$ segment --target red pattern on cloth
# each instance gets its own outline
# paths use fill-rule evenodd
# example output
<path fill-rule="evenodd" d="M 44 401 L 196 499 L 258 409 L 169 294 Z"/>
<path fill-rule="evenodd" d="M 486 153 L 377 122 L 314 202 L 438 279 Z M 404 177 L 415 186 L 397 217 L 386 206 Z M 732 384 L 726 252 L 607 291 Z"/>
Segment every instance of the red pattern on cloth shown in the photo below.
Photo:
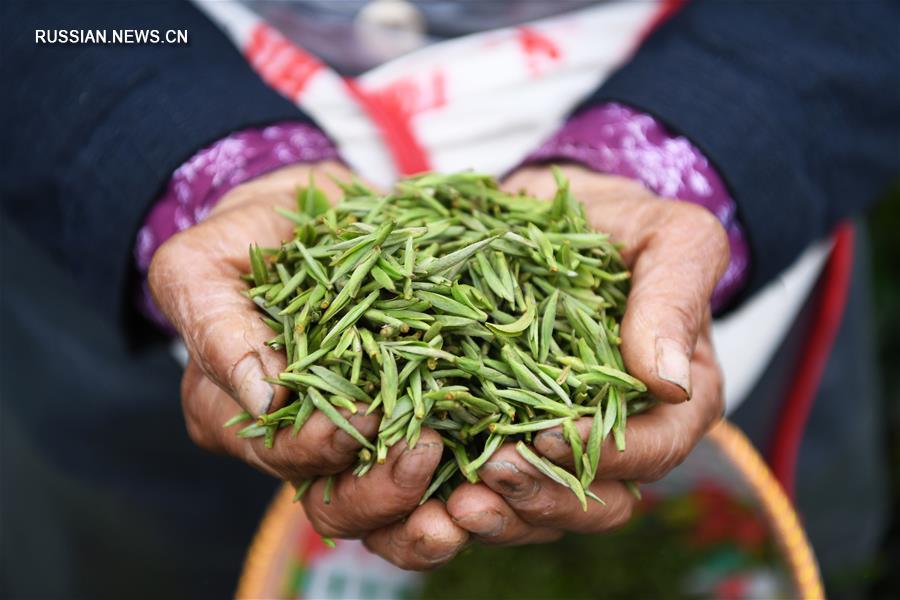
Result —
<path fill-rule="evenodd" d="M 266 82 L 288 98 L 296 99 L 312 76 L 323 67 L 322 63 L 312 55 L 299 49 L 275 29 L 267 24 L 263 23 L 254 28 L 244 54 L 248 61 Z"/>

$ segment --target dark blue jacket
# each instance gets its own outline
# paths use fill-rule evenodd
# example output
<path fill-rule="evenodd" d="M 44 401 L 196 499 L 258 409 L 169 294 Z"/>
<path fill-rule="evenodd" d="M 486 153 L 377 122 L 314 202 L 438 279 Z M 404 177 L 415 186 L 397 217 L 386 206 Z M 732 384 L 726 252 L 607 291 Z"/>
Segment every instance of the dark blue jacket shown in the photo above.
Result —
<path fill-rule="evenodd" d="M 283 119 L 308 119 L 297 108 L 265 86 L 221 32 L 192 6 L 181 2 L 77 2 L 50 5 L 10 0 L 3 41 L 3 148 L 7 155 L 0 178 L 4 212 L 79 280 L 100 310 L 120 314 L 129 305 L 126 284 L 134 235 L 145 213 L 173 170 L 197 149 L 236 129 Z M 652 36 L 631 61 L 586 100 L 586 104 L 614 99 L 647 111 L 696 143 L 718 168 L 735 197 L 752 246 L 752 291 L 780 272 L 809 242 L 826 234 L 836 221 L 865 209 L 900 170 L 900 4 L 886 1 L 848 2 L 719 2 L 693 1 Z M 75 46 L 35 45 L 34 28 L 188 28 L 190 45 Z"/>

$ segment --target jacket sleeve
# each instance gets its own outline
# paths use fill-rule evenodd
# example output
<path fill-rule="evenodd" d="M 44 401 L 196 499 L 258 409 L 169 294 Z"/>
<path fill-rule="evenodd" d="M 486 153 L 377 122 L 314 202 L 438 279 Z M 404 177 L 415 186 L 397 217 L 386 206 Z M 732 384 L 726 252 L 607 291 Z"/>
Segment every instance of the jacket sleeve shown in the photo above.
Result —
<path fill-rule="evenodd" d="M 874 202 L 900 170 L 900 16 L 900 3 L 875 0 L 866 2 L 721 2 L 717 0 L 694 0 L 650 36 L 633 58 L 588 98 L 581 108 L 612 100 L 622 102 L 656 116 L 675 131 L 688 137 L 715 165 L 737 202 L 740 219 L 746 227 L 753 256 L 748 292 L 757 289 L 785 268 L 810 242 L 825 235 L 836 222 L 861 211 Z"/>
<path fill-rule="evenodd" d="M 264 85 L 225 36 L 208 19 L 187 2 L 155 1 L 124 2 L 89 0 L 52 4 L 10 0 L 5 6 L 2 68 L 2 147 L 7 158 L 0 162 L 0 196 L 4 215 L 68 271 L 98 309 L 118 319 L 127 315 L 132 302 L 133 246 L 142 218 L 174 171 L 198 149 L 239 129 L 285 120 L 310 122 L 295 106 Z M 188 45 L 148 44 L 37 44 L 35 29 L 179 29 L 188 31 Z"/>

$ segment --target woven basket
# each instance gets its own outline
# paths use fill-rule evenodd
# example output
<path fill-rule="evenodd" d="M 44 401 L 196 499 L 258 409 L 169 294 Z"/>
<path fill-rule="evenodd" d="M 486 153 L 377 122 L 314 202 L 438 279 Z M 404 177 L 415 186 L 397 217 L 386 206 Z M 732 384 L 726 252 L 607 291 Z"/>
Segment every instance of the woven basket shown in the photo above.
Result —
<path fill-rule="evenodd" d="M 793 506 L 753 446 L 736 427 L 724 421 L 711 430 L 703 442 L 687 461 L 662 482 L 649 487 L 645 494 L 661 495 L 682 493 L 702 479 L 712 478 L 736 495 L 750 500 L 767 530 L 766 534 L 774 544 L 784 577 L 778 595 L 795 598 L 823 598 L 824 592 L 814 555 Z M 328 564 L 329 553 L 344 552 L 343 561 L 352 561 L 354 569 L 374 566 L 382 578 L 404 579 L 405 595 L 417 595 L 416 590 L 421 588 L 421 577 L 395 569 L 374 556 L 368 555 L 358 542 L 340 542 L 336 552 L 326 547 L 313 532 L 299 505 L 292 502 L 293 490 L 287 485 L 278 493 L 264 517 L 248 552 L 236 595 L 240 598 L 360 597 L 351 589 L 331 593 L 321 587 L 312 589 L 297 577 L 309 577 L 312 563 Z M 391 595 L 383 592 L 369 597 L 386 597 Z M 706 590 L 703 594 L 715 596 L 722 594 Z"/>

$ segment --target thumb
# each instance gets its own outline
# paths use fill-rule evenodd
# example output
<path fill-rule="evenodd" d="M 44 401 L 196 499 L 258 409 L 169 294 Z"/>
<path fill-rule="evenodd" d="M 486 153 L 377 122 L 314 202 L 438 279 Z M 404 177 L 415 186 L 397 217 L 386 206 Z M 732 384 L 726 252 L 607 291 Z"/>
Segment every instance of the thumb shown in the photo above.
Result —
<path fill-rule="evenodd" d="M 251 414 L 258 415 L 284 404 L 289 394 L 285 388 L 269 384 L 264 378 L 277 376 L 286 366 L 285 354 L 270 349 L 265 342 L 276 335 L 262 320 L 256 305 L 241 293 L 247 289 L 240 275 L 249 271 L 248 246 L 252 241 L 262 246 L 276 247 L 292 236 L 293 224 L 273 211 L 276 205 L 291 207 L 295 201 L 297 188 L 308 183 L 308 167 L 284 169 L 234 189 L 222 200 L 207 220 L 171 238 L 155 254 L 149 273 L 149 283 L 156 303 L 182 336 L 191 357 L 207 376 Z M 330 198 L 339 197 L 338 188 L 318 168 L 316 183 Z M 328 170 L 337 176 L 346 178 L 346 173 L 335 167 Z"/>
<path fill-rule="evenodd" d="M 725 232 L 714 216 L 705 209 L 672 201 L 655 203 L 661 215 L 641 231 L 632 266 L 633 281 L 621 327 L 623 357 L 629 372 L 642 380 L 656 397 L 667 402 L 679 402 L 690 399 L 692 394 L 691 363 L 698 337 L 710 321 L 710 299 L 715 286 L 727 266 L 729 251 Z"/>
<path fill-rule="evenodd" d="M 247 288 L 239 275 L 249 270 L 249 259 L 238 254 L 240 246 L 246 256 L 246 240 L 258 240 L 261 245 L 279 245 L 278 237 L 268 239 L 258 231 L 250 231 L 249 224 L 260 224 L 259 219 L 281 218 L 271 210 L 254 210 L 263 206 L 232 208 L 222 215 L 217 215 L 172 238 L 156 252 L 149 273 L 149 282 L 156 303 L 181 335 L 192 359 L 208 377 L 253 415 L 262 414 L 286 400 L 287 389 L 267 383 L 264 378 L 277 376 L 286 366 L 285 356 L 265 345 L 275 334 L 260 318 L 261 314 L 253 302 L 241 293 Z M 224 240 L 234 240 L 234 249 Z M 283 237 L 291 235 L 289 225 Z"/>
<path fill-rule="evenodd" d="M 705 208 L 675 200 L 659 198 L 634 181 L 619 177 L 597 174 L 583 167 L 567 164 L 562 168 L 571 183 L 573 194 L 584 203 L 588 220 L 598 230 L 610 233 L 615 241 L 623 244 L 622 255 L 632 272 L 632 286 L 621 328 L 623 358 L 630 373 L 642 380 L 656 397 L 667 402 L 680 402 L 691 398 L 691 362 L 699 333 L 709 323 L 711 294 L 728 263 L 729 249 L 726 233 L 716 217 Z M 538 197 L 550 197 L 555 189 L 553 177 L 546 167 L 524 167 L 507 179 L 503 188 L 515 193 L 523 189 Z"/>

